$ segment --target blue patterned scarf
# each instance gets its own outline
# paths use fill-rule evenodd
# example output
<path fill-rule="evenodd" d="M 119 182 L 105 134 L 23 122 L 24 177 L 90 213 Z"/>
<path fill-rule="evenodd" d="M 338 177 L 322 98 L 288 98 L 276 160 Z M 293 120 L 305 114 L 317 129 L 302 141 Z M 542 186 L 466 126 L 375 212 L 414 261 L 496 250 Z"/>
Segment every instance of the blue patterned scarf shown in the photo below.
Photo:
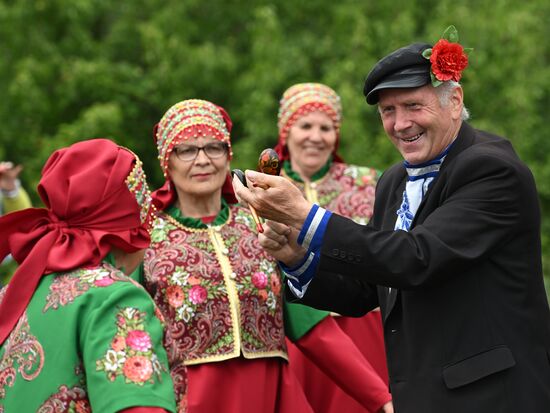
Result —
<path fill-rule="evenodd" d="M 438 157 L 430 161 L 421 164 L 413 165 L 404 160 L 404 166 L 406 169 L 408 176 L 406 187 L 403 193 L 403 199 L 400 208 L 395 212 L 398 214 L 394 230 L 400 230 L 409 231 L 415 215 L 422 200 L 434 179 L 438 176 L 440 168 L 451 146 L 450 144 Z"/>

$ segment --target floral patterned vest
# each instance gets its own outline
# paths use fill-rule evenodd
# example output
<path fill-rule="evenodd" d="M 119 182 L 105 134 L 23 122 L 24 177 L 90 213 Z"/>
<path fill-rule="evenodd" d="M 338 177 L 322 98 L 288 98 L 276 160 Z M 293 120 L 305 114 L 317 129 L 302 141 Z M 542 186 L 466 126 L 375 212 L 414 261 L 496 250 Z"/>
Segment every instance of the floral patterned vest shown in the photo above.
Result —
<path fill-rule="evenodd" d="M 171 366 L 183 363 L 189 365 L 226 360 L 242 355 L 246 358 L 279 357 L 287 358 L 283 320 L 280 275 L 275 261 L 269 258 L 258 243 L 255 225 L 248 210 L 240 206 L 224 204 L 226 219 L 220 222 L 219 216 L 211 225 L 184 225 L 184 221 L 166 212 L 160 212 L 156 218 L 152 232 L 150 248 L 146 252 L 144 262 L 145 283 L 164 316 L 167 324 L 166 346 Z"/>
<path fill-rule="evenodd" d="M 326 172 L 319 177 L 314 176 L 310 183 L 305 183 L 294 173 L 288 167 L 286 162 L 282 174 L 296 185 L 310 202 L 316 203 L 322 207 L 340 215 L 353 219 L 356 223 L 366 224 L 372 215 L 375 195 L 375 188 L 379 173 L 372 168 L 340 163 L 332 163 Z"/>

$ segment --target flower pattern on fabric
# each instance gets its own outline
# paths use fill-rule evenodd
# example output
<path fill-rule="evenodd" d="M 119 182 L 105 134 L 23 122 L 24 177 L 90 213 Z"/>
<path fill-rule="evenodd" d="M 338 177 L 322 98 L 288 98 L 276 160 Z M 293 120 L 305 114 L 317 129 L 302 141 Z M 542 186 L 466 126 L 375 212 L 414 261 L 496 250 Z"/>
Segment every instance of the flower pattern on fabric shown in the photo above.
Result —
<path fill-rule="evenodd" d="M 179 321 L 188 322 L 195 316 L 197 309 L 209 299 L 217 299 L 227 294 L 227 291 L 223 283 L 212 283 L 208 286 L 208 280 L 191 275 L 184 267 L 176 266 L 174 272 L 167 277 L 162 277 L 166 285 L 165 296 L 169 306 L 173 308 L 175 312 L 174 318 Z M 210 252 L 214 254 L 213 248 Z"/>
<path fill-rule="evenodd" d="M 125 383 L 131 383 L 142 385 L 147 382 L 151 383 L 155 383 L 155 376 L 160 382 L 163 368 L 154 352 L 150 336 L 145 330 L 144 321 L 146 316 L 146 312 L 140 312 L 137 308 L 127 307 L 119 310 L 116 319 L 117 332 L 111 343 L 111 344 L 104 357 L 96 362 L 96 367 L 98 371 L 105 371 L 109 380 L 114 381 L 118 376 L 122 375 L 125 379 Z"/>
<path fill-rule="evenodd" d="M 189 292 L 189 299 L 192 303 L 196 305 L 201 304 L 205 302 L 207 298 L 207 289 L 204 287 L 200 285 L 196 285 L 192 286 Z"/>
<path fill-rule="evenodd" d="M 237 287 L 241 295 L 245 297 L 250 295 L 251 293 L 257 295 L 266 306 L 273 312 L 276 308 L 278 303 L 277 298 L 281 291 L 281 284 L 279 275 L 275 270 L 271 262 L 267 261 L 260 263 L 259 271 L 254 272 L 250 277 L 244 278 L 242 284 Z"/>
<path fill-rule="evenodd" d="M 17 378 L 18 374 L 26 381 L 32 381 L 41 373 L 44 363 L 45 356 L 42 345 L 38 341 L 36 337 L 31 334 L 26 313 L 24 313 L 6 341 L 4 346 L 5 350 L 0 362 L 0 400 L 6 396 L 6 389 L 13 386 Z"/>
<path fill-rule="evenodd" d="M 259 289 L 265 288 L 267 285 L 267 277 L 265 273 L 260 271 L 261 272 L 255 272 L 252 276 L 252 282 L 255 287 Z"/>
<path fill-rule="evenodd" d="M 247 209 L 233 205 L 228 223 L 210 230 L 187 228 L 161 213 L 157 216 L 151 236 L 152 243 L 145 256 L 144 269 L 146 284 L 150 291 L 155 291 L 154 299 L 167 321 L 167 332 L 165 343 L 170 363 L 196 364 L 200 362 L 238 357 L 239 353 L 236 341 L 240 335 L 240 346 L 244 354 L 261 354 L 286 357 L 282 312 L 281 283 L 276 263 L 268 257 L 259 244 L 255 230 L 255 225 Z M 230 267 L 225 274 L 218 253 L 226 257 Z M 215 231 L 219 240 L 215 247 L 209 232 Z M 234 326 L 236 314 L 238 324 Z"/>
<path fill-rule="evenodd" d="M 402 203 L 400 207 L 396 212 L 398 216 L 398 222 L 396 225 L 396 229 L 401 229 L 407 231 L 410 229 L 414 216 L 410 210 L 408 196 L 405 190 L 403 193 L 403 198 Z"/>
<path fill-rule="evenodd" d="M 37 411 L 37 413 L 90 413 L 92 412 L 87 393 L 84 389 L 78 386 L 69 387 L 65 385 L 61 385 L 57 393 L 54 394 L 50 397 L 41 405 Z"/>
<path fill-rule="evenodd" d="M 43 313 L 51 309 L 56 310 L 61 307 L 71 304 L 78 297 L 84 294 L 92 288 L 102 288 L 110 285 L 117 281 L 123 281 L 130 282 L 131 279 L 127 277 L 119 270 L 107 263 L 102 263 L 100 267 L 85 269 L 80 269 L 70 272 L 58 275 L 51 284 L 49 292 L 46 298 L 46 302 Z"/>
<path fill-rule="evenodd" d="M 322 207 L 340 215 L 348 217 L 358 223 L 365 224 L 369 221 L 373 213 L 375 193 L 375 189 L 378 178 L 377 170 L 370 168 L 334 162 L 324 177 L 312 183 L 311 187 L 316 191 L 319 204 Z M 305 187 L 304 183 L 293 181 L 292 182 L 306 195 Z"/>

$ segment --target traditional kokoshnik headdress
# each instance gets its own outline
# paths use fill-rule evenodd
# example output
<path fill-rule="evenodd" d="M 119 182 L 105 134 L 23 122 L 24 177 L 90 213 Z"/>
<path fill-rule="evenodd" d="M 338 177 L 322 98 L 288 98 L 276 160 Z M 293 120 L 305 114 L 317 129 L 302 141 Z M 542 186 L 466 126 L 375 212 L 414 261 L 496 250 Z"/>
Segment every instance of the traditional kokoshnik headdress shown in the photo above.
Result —
<path fill-rule="evenodd" d="M 298 119 L 310 113 L 318 111 L 326 114 L 332 121 L 336 132 L 337 138 L 333 154 L 334 161 L 342 162 L 341 157 L 337 154 L 337 150 L 339 142 L 339 135 L 342 117 L 342 108 L 340 98 L 333 89 L 325 85 L 318 83 L 301 83 L 292 86 L 285 91 L 280 101 L 278 116 L 279 139 L 275 150 L 278 154 L 281 161 L 291 158 L 287 146 L 287 140 L 290 129 Z"/>
<path fill-rule="evenodd" d="M 227 112 L 223 108 L 208 101 L 196 99 L 188 99 L 175 104 L 166 112 L 154 129 L 154 137 L 158 151 L 158 158 L 166 181 L 162 187 L 153 193 L 154 203 L 158 209 L 163 210 L 175 201 L 176 195 L 175 189 L 170 183 L 168 172 L 168 161 L 173 148 L 182 142 L 203 137 L 211 137 L 228 144 L 228 154 L 230 161 L 233 155 L 231 145 L 230 133 L 232 128 L 232 122 Z M 226 201 L 233 203 L 237 202 L 231 183 L 231 178 L 229 174 L 222 188 L 222 192 Z"/>

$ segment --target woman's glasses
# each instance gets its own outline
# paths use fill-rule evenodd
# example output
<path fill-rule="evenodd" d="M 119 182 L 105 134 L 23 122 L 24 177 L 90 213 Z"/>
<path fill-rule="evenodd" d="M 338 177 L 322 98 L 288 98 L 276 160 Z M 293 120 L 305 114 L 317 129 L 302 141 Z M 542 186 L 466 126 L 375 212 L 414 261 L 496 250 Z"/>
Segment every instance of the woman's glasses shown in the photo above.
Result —
<path fill-rule="evenodd" d="M 204 145 L 203 147 L 191 145 L 179 145 L 174 147 L 173 151 L 177 158 L 181 161 L 190 161 L 195 160 L 201 150 L 203 150 L 207 157 L 211 159 L 219 158 L 226 154 L 228 150 L 228 145 L 223 142 L 215 142 Z"/>

